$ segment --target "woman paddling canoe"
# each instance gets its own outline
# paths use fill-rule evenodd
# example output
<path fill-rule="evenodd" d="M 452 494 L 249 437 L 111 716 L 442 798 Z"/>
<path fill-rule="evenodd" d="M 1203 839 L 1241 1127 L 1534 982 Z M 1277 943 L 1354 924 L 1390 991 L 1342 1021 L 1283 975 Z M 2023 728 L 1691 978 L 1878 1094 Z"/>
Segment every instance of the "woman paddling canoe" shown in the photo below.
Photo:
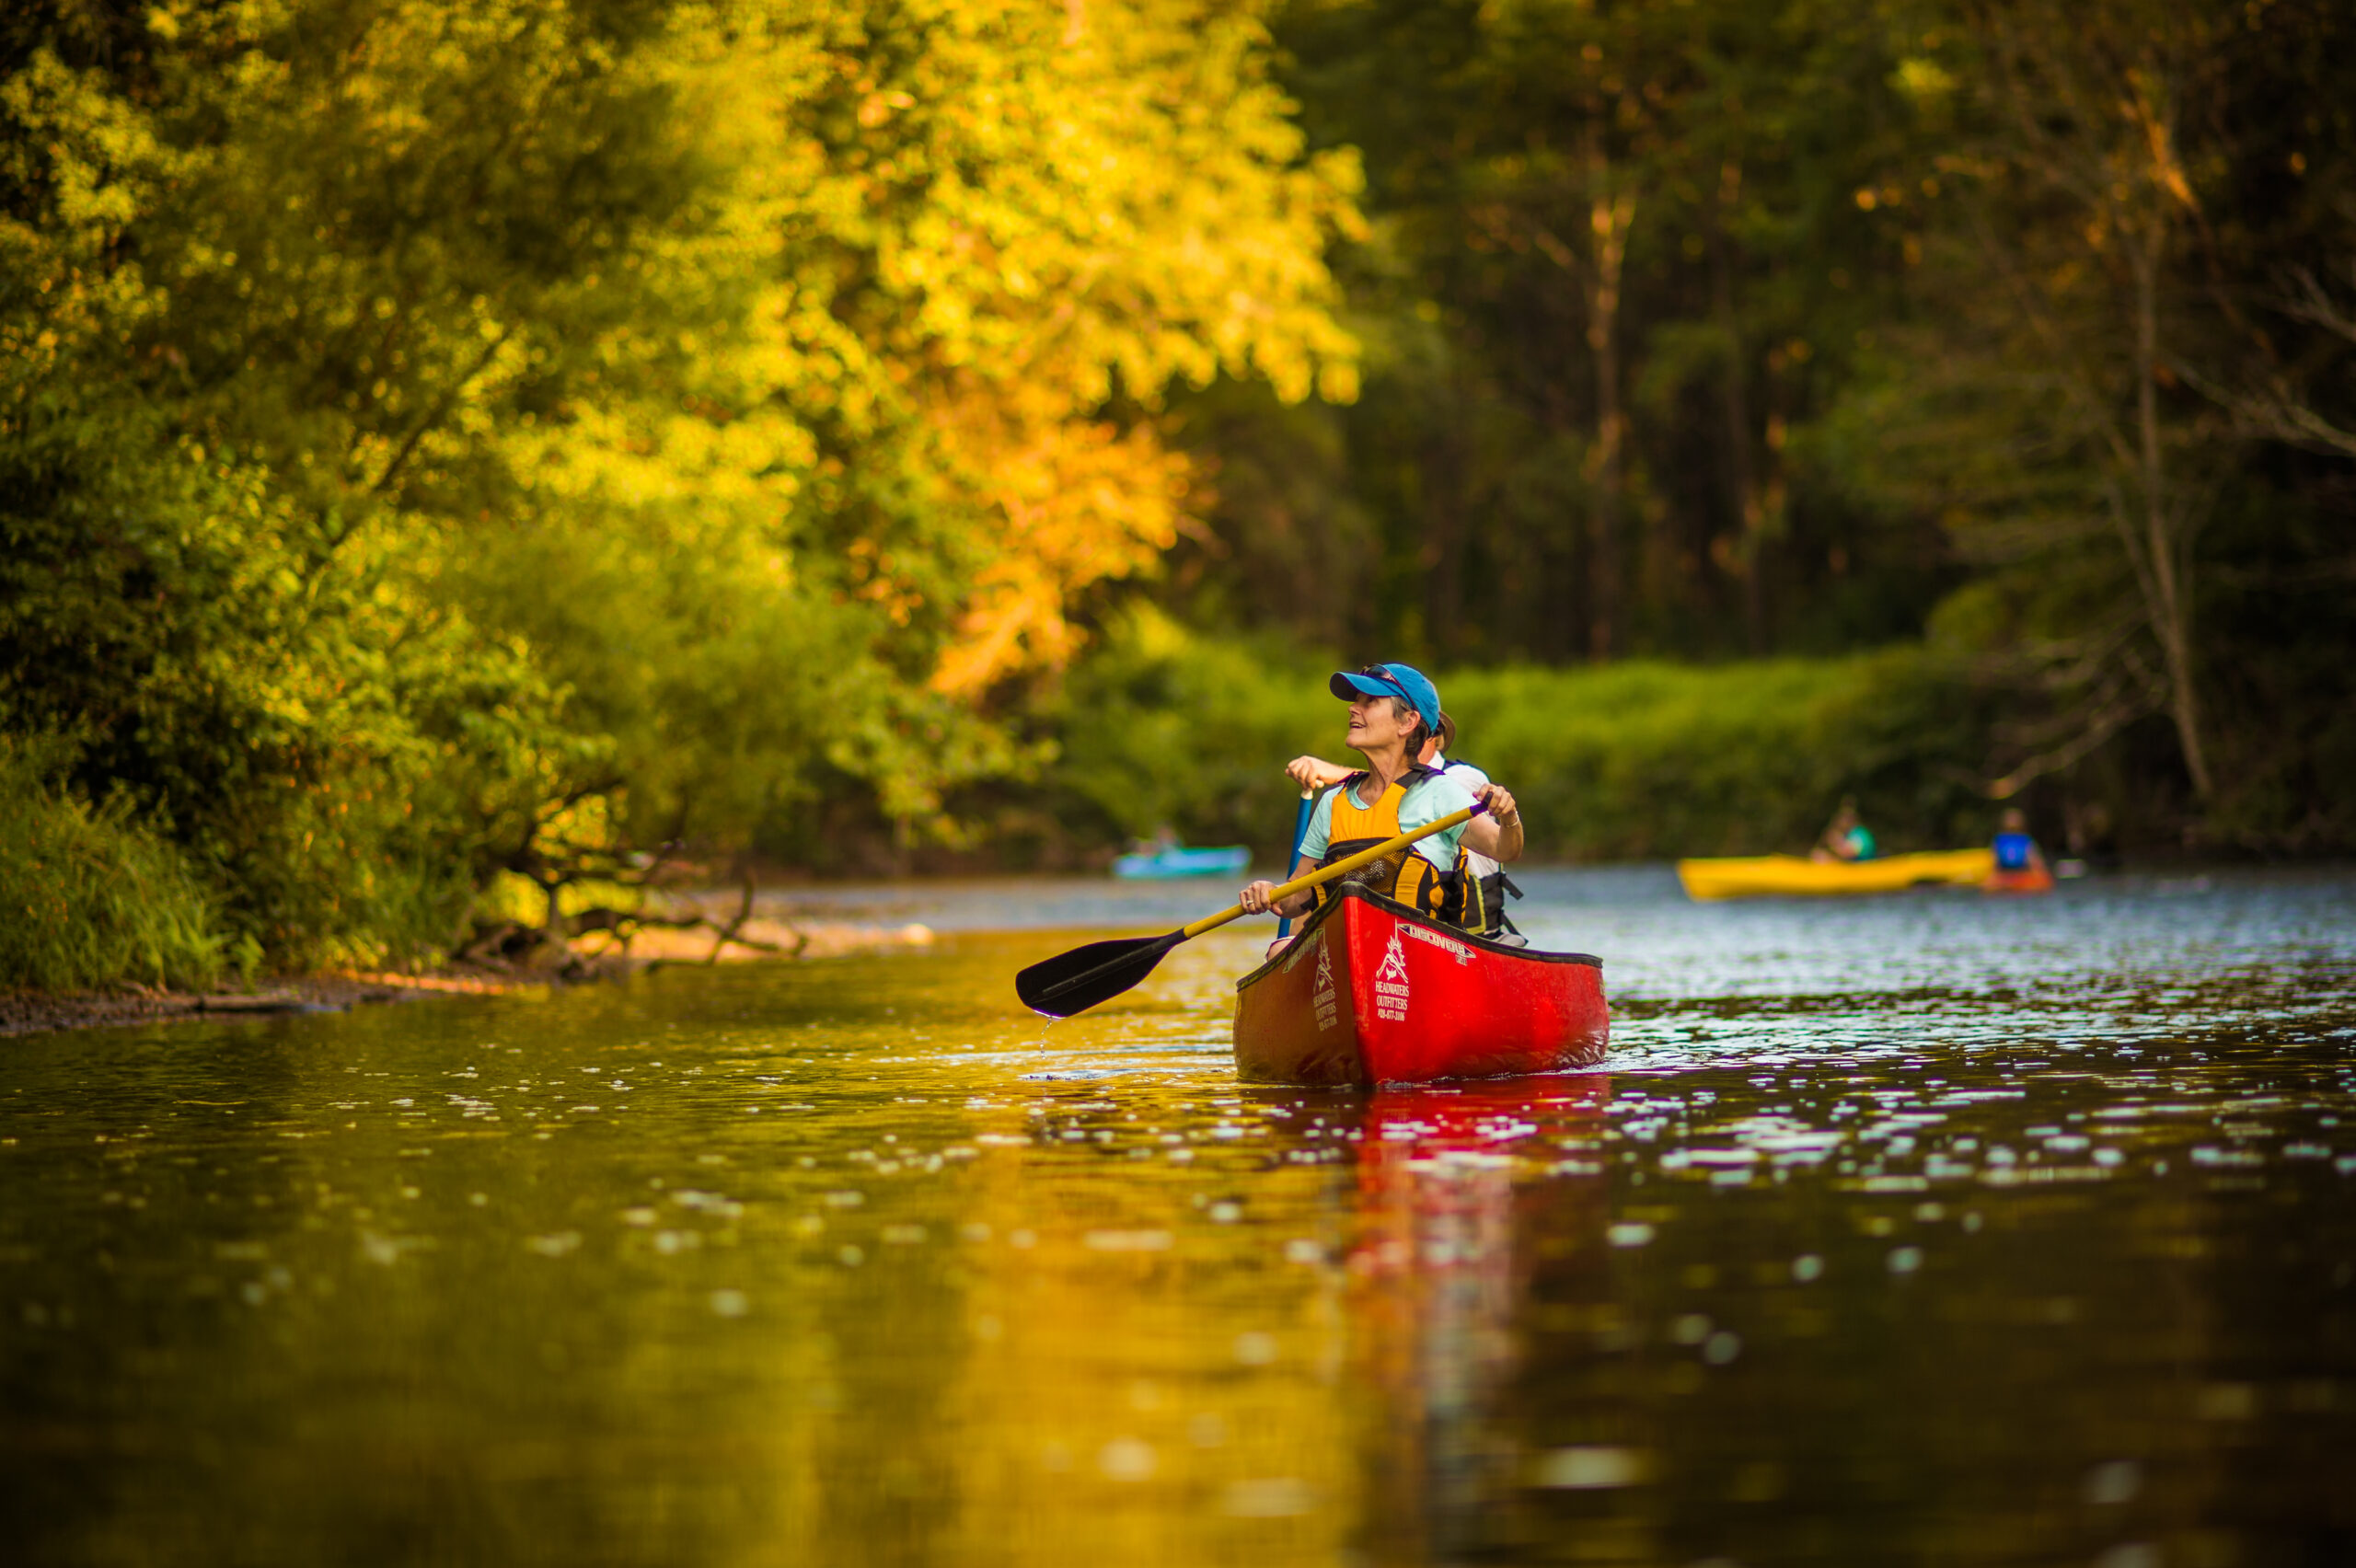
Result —
<path fill-rule="evenodd" d="M 1366 758 L 1367 770 L 1319 797 L 1290 875 L 1294 877 L 1485 801 L 1488 813 L 1460 827 L 1447 829 L 1348 878 L 1426 913 L 1441 911 L 1454 884 L 1461 847 L 1501 861 L 1518 858 L 1524 844 L 1521 820 L 1511 793 L 1492 783 L 1468 789 L 1417 761 L 1440 723 L 1439 696 L 1430 680 L 1410 666 L 1392 663 L 1334 674 L 1328 686 L 1335 697 L 1349 704 L 1346 744 Z M 1239 899 L 1246 913 L 1304 914 L 1332 894 L 1321 888 L 1272 903 L 1276 882 L 1259 879 L 1242 889 Z"/>
<path fill-rule="evenodd" d="M 1456 872 L 1460 891 L 1451 895 L 1450 923 L 1507 946 L 1527 946 L 1527 940 L 1504 915 L 1504 900 L 1508 893 L 1517 899 L 1522 894 L 1506 874 L 1499 860 L 1461 845 Z M 1453 721 L 1444 709 L 1439 714 L 1438 733 L 1426 739 L 1418 760 L 1474 793 L 1494 782 L 1484 771 L 1455 755 L 1457 733 Z M 1287 776 L 1303 790 L 1304 815 L 1316 792 L 1345 782 L 1356 770 L 1311 755 L 1301 755 L 1286 766 Z M 1272 953 L 1284 944 L 1282 938 L 1268 950 Z"/>
<path fill-rule="evenodd" d="M 1057 1019 L 1072 1016 L 1134 987 L 1176 946 L 1248 915 L 1322 907 L 1320 918 L 1340 907 L 1326 884 L 1350 879 L 1341 894 L 1414 901 L 1402 916 L 1436 928 L 1455 923 L 1447 913 L 1447 897 L 1460 844 L 1499 858 L 1518 857 L 1523 844 L 1519 815 L 1510 793 L 1491 784 L 1472 791 L 1414 761 L 1439 712 L 1438 695 L 1428 679 L 1408 666 L 1392 664 L 1334 676 L 1330 689 L 1351 704 L 1347 743 L 1369 758 L 1370 770 L 1320 800 L 1302 836 L 1292 879 L 1281 886 L 1261 880 L 1242 890 L 1239 904 L 1163 935 L 1091 942 L 1029 966 L 1016 975 L 1016 994 L 1032 1009 Z M 1421 847 L 1435 840 L 1438 853 Z"/>
<path fill-rule="evenodd" d="M 1367 760 L 1367 770 L 1321 796 L 1294 866 L 1294 882 L 1280 890 L 1263 881 L 1244 889 L 1239 909 L 1304 911 L 1316 903 L 1301 930 L 1239 981 L 1233 1035 L 1238 1077 L 1248 1082 L 1369 1085 L 1565 1071 L 1599 1063 L 1610 1037 L 1600 959 L 1583 953 L 1540 951 L 1487 940 L 1463 923 L 1461 850 L 1510 859 L 1522 850 L 1522 824 L 1511 793 L 1491 783 L 1473 790 L 1415 761 L 1438 713 L 1438 694 L 1419 673 L 1394 663 L 1334 677 L 1332 690 L 1350 704 L 1348 744 Z M 1307 877 L 1339 878 L 1294 896 L 1292 888 Z M 1411 843 L 1382 835 L 1427 833 Z"/>
<path fill-rule="evenodd" d="M 1519 813 L 1509 792 L 1490 783 L 1473 791 L 1415 761 L 1439 713 L 1438 693 L 1420 673 L 1395 663 L 1334 676 L 1331 688 L 1350 705 L 1348 744 L 1367 759 L 1368 769 L 1319 799 L 1287 884 L 1253 882 L 1234 906 L 1161 936 L 1094 941 L 1029 966 L 1015 977 L 1018 997 L 1046 1017 L 1068 1018 L 1131 989 L 1178 945 L 1250 914 L 1315 910 L 1299 932 L 1238 983 L 1233 1034 L 1237 1074 L 1246 1081 L 1312 1085 L 1409 1082 L 1567 1070 L 1600 1061 L 1610 1032 L 1599 959 L 1583 953 L 1537 951 L 1489 940 L 1443 915 L 1461 847 L 1510 859 L 1523 847 Z"/>

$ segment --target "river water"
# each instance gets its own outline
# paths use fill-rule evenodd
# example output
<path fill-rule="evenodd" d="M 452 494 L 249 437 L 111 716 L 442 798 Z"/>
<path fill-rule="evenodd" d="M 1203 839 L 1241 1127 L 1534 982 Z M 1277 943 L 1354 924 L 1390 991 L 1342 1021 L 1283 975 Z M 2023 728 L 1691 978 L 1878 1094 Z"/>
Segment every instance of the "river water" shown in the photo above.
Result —
<path fill-rule="evenodd" d="M 1688 905 L 1663 870 L 1533 873 L 1519 921 L 1540 942 L 1600 953 L 1616 1013 L 1610 1061 L 1591 1074 L 1357 1093 L 1239 1089 L 1227 1053 L 1231 986 L 1268 931 L 1230 928 L 1180 949 L 1147 986 L 1095 1014 L 1052 1026 L 1018 1009 L 1010 975 L 1104 923 L 1150 929 L 1203 911 L 1226 890 L 1017 886 L 843 894 L 837 910 L 936 924 L 934 949 L 783 966 L 678 970 L 546 998 L 455 999 L 317 1017 L 27 1037 L 0 1045 L 0 1447 L 11 1562 L 54 1563 L 1081 1564 L 1387 1563 L 2263 1565 L 2356 1562 L 2356 878 L 2316 873 L 2094 881 L 2037 901 L 1946 892 L 1860 903 Z"/>

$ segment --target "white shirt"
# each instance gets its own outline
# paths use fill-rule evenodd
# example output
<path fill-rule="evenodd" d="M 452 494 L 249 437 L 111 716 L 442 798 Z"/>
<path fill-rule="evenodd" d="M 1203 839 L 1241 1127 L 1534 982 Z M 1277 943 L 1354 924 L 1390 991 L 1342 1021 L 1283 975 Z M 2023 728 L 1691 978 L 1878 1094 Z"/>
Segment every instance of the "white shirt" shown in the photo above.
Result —
<path fill-rule="evenodd" d="M 1437 753 L 1431 767 L 1443 771 L 1450 781 L 1461 783 L 1477 797 L 1477 790 L 1494 782 L 1484 771 L 1468 763 L 1452 761 Z M 1468 874 L 1478 876 L 1494 875 L 1502 870 L 1500 862 L 1487 856 L 1467 850 L 1464 857 Z"/>

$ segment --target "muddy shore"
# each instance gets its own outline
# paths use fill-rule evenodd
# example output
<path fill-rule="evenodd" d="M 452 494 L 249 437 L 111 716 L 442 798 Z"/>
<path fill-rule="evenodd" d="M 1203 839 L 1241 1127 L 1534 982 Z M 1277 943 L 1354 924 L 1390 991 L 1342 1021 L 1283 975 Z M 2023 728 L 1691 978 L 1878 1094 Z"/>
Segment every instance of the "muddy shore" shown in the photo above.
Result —
<path fill-rule="evenodd" d="M 344 1011 L 358 1007 L 456 995 L 493 995 L 607 982 L 664 966 L 814 960 L 884 948 L 928 946 L 934 934 L 924 925 L 815 924 L 756 918 L 744 923 L 738 940 L 717 944 L 711 931 L 641 931 L 626 943 L 607 933 L 595 933 L 564 945 L 544 944 L 514 963 L 445 966 L 427 973 L 331 972 L 274 978 L 199 993 L 142 987 L 97 994 L 0 993 L 0 1037 L 50 1032 L 212 1019 Z"/>

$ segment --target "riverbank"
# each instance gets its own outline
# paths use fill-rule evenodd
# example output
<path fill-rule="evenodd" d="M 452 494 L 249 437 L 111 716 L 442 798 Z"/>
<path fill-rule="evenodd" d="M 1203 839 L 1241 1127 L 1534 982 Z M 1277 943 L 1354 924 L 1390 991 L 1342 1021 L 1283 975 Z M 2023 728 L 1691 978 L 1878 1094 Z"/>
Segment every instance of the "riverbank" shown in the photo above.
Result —
<path fill-rule="evenodd" d="M 136 986 L 119 991 L 75 993 L 16 992 L 0 996 L 0 1037 L 67 1030 L 114 1027 L 237 1016 L 256 1016 L 345 1011 L 356 1007 L 458 993 L 491 994 L 526 988 L 525 981 L 472 975 L 386 976 L 324 974 L 278 980 L 248 990 L 202 993 Z"/>
<path fill-rule="evenodd" d="M 548 991 L 626 978 L 661 966 L 810 961 L 878 951 L 930 947 L 934 932 L 921 923 L 798 922 L 780 915 L 751 917 L 725 941 L 704 930 L 645 929 L 626 941 L 609 932 L 597 932 L 562 946 L 542 945 L 520 962 L 446 966 L 422 974 L 343 970 L 280 977 L 249 986 L 202 990 L 135 986 L 116 990 L 0 993 L 0 1037 L 61 1031 L 243 1017 L 341 1012 L 361 1007 L 459 995 L 502 995 Z"/>

